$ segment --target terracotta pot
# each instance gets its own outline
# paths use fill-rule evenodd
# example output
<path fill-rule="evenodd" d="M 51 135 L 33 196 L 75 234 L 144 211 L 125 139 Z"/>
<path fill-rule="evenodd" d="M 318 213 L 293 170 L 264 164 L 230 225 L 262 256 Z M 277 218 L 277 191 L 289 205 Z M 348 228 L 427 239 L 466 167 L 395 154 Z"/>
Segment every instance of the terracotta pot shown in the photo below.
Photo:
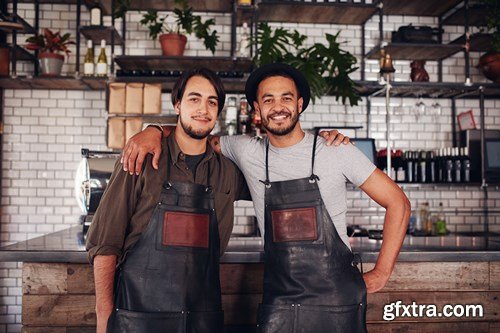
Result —
<path fill-rule="evenodd" d="M 179 34 L 170 33 L 168 34 L 163 34 L 159 36 L 159 39 L 161 44 L 163 55 L 168 56 L 182 56 L 184 52 L 185 46 L 187 42 L 187 37 Z"/>
<path fill-rule="evenodd" d="M 0 47 L 0 76 L 7 76 L 9 75 L 10 57 L 10 52 L 9 48 L 4 47 Z"/>
<path fill-rule="evenodd" d="M 64 62 L 64 56 L 56 53 L 44 52 L 45 53 L 40 53 L 38 57 L 39 59 L 41 71 L 41 75 L 46 76 L 57 76 L 61 75 L 62 66 Z"/>
<path fill-rule="evenodd" d="M 500 52 L 488 52 L 480 57 L 478 66 L 476 67 L 482 70 L 485 77 L 492 81 L 496 83 L 500 83 Z"/>

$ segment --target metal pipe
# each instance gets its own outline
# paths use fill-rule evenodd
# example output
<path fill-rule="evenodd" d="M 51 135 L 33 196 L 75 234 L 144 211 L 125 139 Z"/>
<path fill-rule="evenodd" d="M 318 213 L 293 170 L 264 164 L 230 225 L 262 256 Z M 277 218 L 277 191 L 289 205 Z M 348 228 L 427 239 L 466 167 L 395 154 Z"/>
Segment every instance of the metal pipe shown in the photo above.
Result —
<path fill-rule="evenodd" d="M 452 116 L 452 125 L 451 123 L 452 129 L 452 141 L 453 147 L 457 147 L 457 140 L 456 121 L 456 99 L 454 98 L 453 97 L 451 101 L 452 103 L 452 108 L 451 106 Z"/>
<path fill-rule="evenodd" d="M 231 49 L 230 53 L 232 58 L 236 58 L 236 41 L 237 11 L 237 1 L 233 0 L 232 3 L 232 8 L 233 8 L 231 16 L 231 43 L 230 47 Z"/>
<path fill-rule="evenodd" d="M 465 83 L 469 85 L 471 81 L 470 78 L 470 42 L 469 21 L 469 2 L 468 0 L 464 0 L 464 23 L 465 42 L 466 42 L 464 51 L 465 65 L 465 73 L 466 79 Z"/>
<path fill-rule="evenodd" d="M 16 53 L 17 45 L 17 31 L 14 29 L 12 33 L 12 65 L 11 76 L 13 77 L 17 77 L 17 57 Z M 18 0 L 14 0 L 13 3 L 13 14 L 17 14 L 17 8 Z"/>
<path fill-rule="evenodd" d="M 371 136 L 371 98 L 373 97 L 369 96 L 367 98 L 367 137 L 370 138 Z"/>
<path fill-rule="evenodd" d="M 438 19 L 438 30 L 439 28 L 438 40 L 439 44 L 442 44 L 442 35 L 441 31 L 443 30 L 443 18 L 441 14 Z M 438 82 L 442 82 L 443 80 L 443 70 L 442 59 L 439 59 L 438 62 Z"/>
<path fill-rule="evenodd" d="M 77 25 L 76 30 L 77 28 L 76 35 L 76 56 L 75 73 L 75 77 L 79 77 L 80 61 L 80 43 L 81 35 L 80 37 L 81 16 L 81 10 L 82 0 L 77 0 L 77 4 L 76 23 Z"/>
<path fill-rule="evenodd" d="M 36 34 L 37 33 L 39 33 L 40 10 L 40 7 L 39 0 L 36 0 L 35 3 L 35 26 L 34 26 Z M 37 49 L 35 52 L 35 57 L 36 59 L 34 65 L 34 70 L 35 76 L 38 76 L 40 71 L 40 65 L 38 60 L 38 56 L 39 52 Z"/>
<path fill-rule="evenodd" d="M 390 91 L 391 87 L 390 82 L 390 75 L 386 75 L 386 96 L 385 94 L 386 102 L 386 123 L 387 129 L 386 127 L 387 145 L 387 174 L 390 178 L 391 176 L 391 167 L 392 169 L 391 160 L 391 152 L 390 133 L 391 135 L 390 126 Z"/>
<path fill-rule="evenodd" d="M 365 58 L 366 54 L 365 45 L 365 26 L 366 22 L 364 22 L 361 26 L 361 55 L 362 53 L 361 60 L 361 80 L 364 81 L 365 79 Z"/>
<path fill-rule="evenodd" d="M 110 75 L 113 76 L 114 74 L 114 39 L 115 19 L 115 0 L 112 0 L 111 3 L 111 17 L 112 21 L 111 28 L 112 29 L 111 34 L 111 62 Z M 126 12 L 125 11 L 124 16 L 126 16 Z"/>

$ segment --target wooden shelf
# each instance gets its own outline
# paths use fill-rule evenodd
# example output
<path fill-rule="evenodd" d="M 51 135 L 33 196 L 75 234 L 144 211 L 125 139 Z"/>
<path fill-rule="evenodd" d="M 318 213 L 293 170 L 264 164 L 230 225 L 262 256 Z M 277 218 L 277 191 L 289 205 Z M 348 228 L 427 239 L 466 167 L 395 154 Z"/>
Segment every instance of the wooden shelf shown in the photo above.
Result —
<path fill-rule="evenodd" d="M 477 99 L 479 95 L 479 88 L 483 86 L 485 98 L 500 98 L 500 84 L 488 83 L 475 84 L 468 86 L 462 83 L 449 83 L 427 82 L 391 82 L 391 96 L 396 97 L 409 97 L 414 98 L 418 96 L 426 98 L 450 98 L 455 97 L 472 98 Z M 385 96 L 384 85 L 380 85 L 377 81 L 355 81 L 357 85 L 357 91 L 362 96 L 368 96 L 381 97 Z M 461 96 L 467 93 L 467 96 Z"/>
<path fill-rule="evenodd" d="M 182 71 L 192 68 L 194 64 L 200 67 L 207 67 L 217 72 L 226 71 L 251 72 L 253 65 L 251 59 L 241 58 L 234 59 L 229 57 L 198 57 L 182 56 L 178 57 L 156 56 L 116 56 L 115 61 L 122 70 L 158 71 L 166 71 L 177 70 Z"/>
<path fill-rule="evenodd" d="M 133 82 L 156 83 L 162 83 L 162 92 L 171 92 L 176 81 L 177 81 L 178 77 L 145 77 L 137 76 L 125 77 L 116 77 L 116 82 Z M 241 78 L 221 78 L 225 89 L 227 93 L 243 93 L 245 88 L 247 77 Z"/>
<path fill-rule="evenodd" d="M 9 89 L 53 89 L 76 90 L 104 90 L 106 86 L 106 79 L 100 78 L 85 78 L 77 79 L 73 77 L 57 76 L 59 77 L 44 77 L 39 77 L 32 78 L 24 77 L 18 77 L 14 78 L 8 77 L 0 77 L 0 88 Z"/>
<path fill-rule="evenodd" d="M 469 26 L 486 26 L 486 16 L 488 12 L 484 5 L 476 4 L 472 6 L 468 9 L 469 17 Z M 443 20 L 443 25 L 454 25 L 465 26 L 465 8 L 461 7 L 454 12 Z"/>
<path fill-rule="evenodd" d="M 40 4 L 51 4 L 72 5 L 77 4 L 78 0 L 38 0 L 39 5 Z M 103 11 L 103 14 L 108 15 L 110 15 L 111 11 L 111 1 L 113 0 L 96 0 L 101 3 Z M 93 5 L 95 4 L 95 0 L 82 0 L 82 4 L 84 4 L 89 8 Z M 18 0 L 18 3 L 35 3 L 35 0 Z M 7 0 L 8 2 L 12 2 L 12 0 Z"/>
<path fill-rule="evenodd" d="M 475 52 L 484 52 L 488 51 L 491 47 L 492 40 L 492 36 L 489 34 L 482 33 L 478 33 L 470 36 L 470 51 Z M 465 35 L 462 35 L 462 36 L 456 39 L 449 44 L 464 45 L 465 45 Z"/>
<path fill-rule="evenodd" d="M 267 1 L 265 2 L 260 2 L 258 6 L 258 20 L 266 22 L 282 22 L 305 23 L 338 24 L 345 24 L 360 25 L 367 21 L 370 17 L 376 13 L 377 7 L 373 5 L 340 2 L 318 3 L 313 3 L 282 1 Z"/>
<path fill-rule="evenodd" d="M 385 46 L 386 51 L 390 54 L 392 59 L 397 60 L 423 60 L 434 61 L 446 58 L 462 50 L 463 49 L 462 45 L 438 44 L 403 43 L 390 43 Z M 369 52 L 366 56 L 369 59 L 380 59 L 380 52 L 382 48 L 379 44 Z"/>
<path fill-rule="evenodd" d="M 462 0 L 410 0 L 402 1 L 404 0 L 383 0 L 383 11 L 384 15 L 402 15 L 425 16 L 440 16 L 458 5 Z"/>
<path fill-rule="evenodd" d="M 188 2 L 195 12 L 231 12 L 233 8 L 231 0 L 219 0 L 215 1 L 197 0 L 191 0 Z M 174 0 L 132 0 L 131 5 L 129 10 L 147 10 L 152 9 L 162 11 L 170 11 L 174 9 L 175 5 Z M 101 3 L 108 1 L 111 2 L 111 0 L 101 0 Z"/>
<path fill-rule="evenodd" d="M 94 45 L 100 45 L 101 40 L 105 40 L 107 45 L 111 45 L 111 37 L 114 33 L 114 45 L 123 45 L 123 39 L 118 32 L 114 27 L 104 26 L 84 26 L 80 28 L 80 33 L 85 37 L 93 41 Z"/>
<path fill-rule="evenodd" d="M 17 31 L 18 33 L 27 34 L 35 34 L 36 30 L 27 22 L 21 17 L 19 15 L 15 14 L 10 14 L 12 15 L 3 16 L 6 21 L 0 23 L 13 23 L 21 26 L 21 28 L 17 28 L 15 27 L 11 29 L 7 27 L 1 27 L 0 25 L 0 30 L 6 31 L 10 30 L 11 31 Z"/>

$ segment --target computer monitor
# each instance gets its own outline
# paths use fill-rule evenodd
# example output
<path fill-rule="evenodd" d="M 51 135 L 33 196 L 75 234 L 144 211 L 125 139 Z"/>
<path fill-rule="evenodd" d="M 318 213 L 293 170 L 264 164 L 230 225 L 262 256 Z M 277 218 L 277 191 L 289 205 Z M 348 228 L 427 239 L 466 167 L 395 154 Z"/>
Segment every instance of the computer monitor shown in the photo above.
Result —
<path fill-rule="evenodd" d="M 375 140 L 371 138 L 354 138 L 350 140 L 354 142 L 355 142 L 356 147 L 362 151 L 369 159 L 373 164 L 376 164 L 376 155 Z"/>
<path fill-rule="evenodd" d="M 500 139 L 486 139 L 485 142 L 485 169 L 486 177 L 488 181 L 493 181 L 495 182 L 500 181 Z"/>

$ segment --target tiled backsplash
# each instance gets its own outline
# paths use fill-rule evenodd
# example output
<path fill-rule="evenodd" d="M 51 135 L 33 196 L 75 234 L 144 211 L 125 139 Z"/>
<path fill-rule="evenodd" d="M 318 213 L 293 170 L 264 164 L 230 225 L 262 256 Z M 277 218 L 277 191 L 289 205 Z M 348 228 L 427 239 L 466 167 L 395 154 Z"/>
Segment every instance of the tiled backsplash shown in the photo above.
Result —
<path fill-rule="evenodd" d="M 85 147 L 95 150 L 105 150 L 106 113 L 104 92 L 50 90 L 4 90 L 4 123 L 2 173 L 2 200 L 0 234 L 2 244 L 20 241 L 66 228 L 76 222 L 80 212 L 74 197 L 74 175 L 80 157 L 80 148 Z M 432 149 L 451 146 L 451 100 L 439 99 L 442 110 L 440 115 L 425 115 L 417 119 L 412 111 L 417 98 L 393 98 L 391 102 L 392 118 L 391 127 L 394 147 L 402 149 Z M 477 187 L 466 186 L 438 187 L 429 186 L 422 189 L 404 187 L 415 209 L 422 201 L 429 201 L 431 208 L 437 208 L 440 202 L 451 213 L 448 217 L 449 227 L 452 231 L 482 230 L 481 216 L 475 212 L 482 207 L 483 192 Z M 364 126 L 358 135 L 362 137 L 367 133 L 367 114 L 366 99 L 353 108 L 338 104 L 333 97 L 324 97 L 308 108 L 301 120 L 304 128 L 309 129 L 315 126 Z M 21 277 L 18 263 L 3 263 L 0 267 L 0 332 L 19 332 L 21 319 Z M 361 27 L 317 24 L 271 24 L 296 29 L 308 35 L 310 43 L 322 41 L 324 33 L 334 33 L 340 29 L 345 48 L 359 58 L 361 53 Z M 383 223 L 383 211 L 360 190 L 348 190 L 348 222 L 362 225 L 369 228 L 380 228 Z M 159 44 L 148 39 L 147 30 L 139 25 L 140 14 L 131 12 L 128 16 L 127 31 L 127 54 L 161 54 Z M 75 33 L 76 6 L 72 5 L 42 5 L 40 26 Z M 383 148 L 386 128 L 384 99 L 375 97 L 372 101 L 370 136 L 377 139 L 377 148 Z M 460 53 L 443 61 L 443 80 L 450 82 L 464 82 L 464 55 Z M 216 55 L 229 55 L 230 43 L 230 15 L 214 13 L 221 42 Z M 388 41 L 390 32 L 400 25 L 414 23 L 436 25 L 438 19 L 392 16 L 384 20 L 385 36 Z M 500 129 L 500 100 L 486 100 L 486 124 L 489 129 Z M 247 223 L 245 216 L 254 215 L 251 202 L 241 202 L 236 205 L 236 226 Z M 367 23 L 367 51 L 378 42 L 378 22 L 376 17 Z M 473 109 L 477 121 L 479 116 L 479 100 L 457 100 L 457 113 Z M 199 41 L 189 36 L 186 55 L 210 55 Z M 395 61 L 396 80 L 409 81 L 409 61 Z M 379 70 L 377 61 L 366 61 L 366 80 L 376 80 Z M 500 205 L 500 193 L 497 188 L 490 188 L 488 207 L 498 209 Z M 19 14 L 31 22 L 34 18 L 33 5 L 19 4 Z M 444 41 L 456 38 L 462 33 L 462 27 L 446 27 Z M 437 62 L 430 62 L 426 65 L 431 81 L 437 81 Z M 62 70 L 69 75 L 74 72 L 75 57 L 74 52 Z M 172 113 L 169 94 L 162 94 L 163 113 Z M 490 220 L 491 230 L 500 231 L 500 216 L 491 216 Z M 18 73 L 32 73 L 32 66 L 19 62 Z M 473 82 L 486 81 L 473 66 L 471 70 Z M 428 112 L 436 100 L 424 99 Z M 82 21 L 88 21 L 88 11 L 82 7 Z M 473 63 L 477 62 L 479 54 L 474 52 L 470 57 Z M 86 42 L 82 37 L 82 60 Z M 359 71 L 353 75 L 354 80 L 360 78 Z M 235 241 L 245 243 L 244 238 Z M 24 43 L 22 36 L 17 39 Z M 120 54 L 121 46 L 115 53 Z"/>

